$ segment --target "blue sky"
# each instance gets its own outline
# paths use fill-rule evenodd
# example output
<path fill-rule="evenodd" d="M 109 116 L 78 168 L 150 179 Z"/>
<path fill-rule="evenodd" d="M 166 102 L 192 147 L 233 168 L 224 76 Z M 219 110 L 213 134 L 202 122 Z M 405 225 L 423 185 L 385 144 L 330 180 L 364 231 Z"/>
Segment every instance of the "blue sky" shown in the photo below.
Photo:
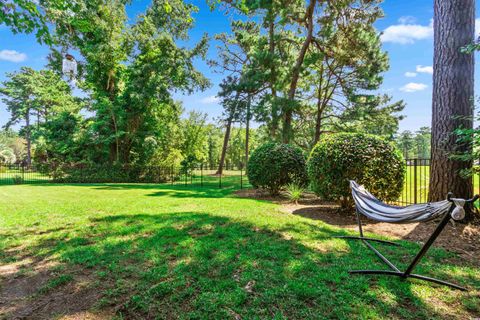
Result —
<path fill-rule="evenodd" d="M 382 37 L 383 47 L 389 54 L 390 60 L 390 70 L 385 73 L 381 91 L 393 96 L 394 100 L 402 99 L 408 104 L 403 112 L 406 117 L 400 124 L 400 130 L 415 130 L 421 127 L 430 125 L 431 105 L 433 42 L 433 33 L 431 21 L 433 16 L 433 0 L 386 0 L 382 5 L 385 16 L 375 24 L 378 30 L 384 32 Z M 34 35 L 12 34 L 7 27 L 0 25 L 0 81 L 5 80 L 5 73 L 17 70 L 22 66 L 29 66 L 40 70 L 45 64 L 48 47 L 39 45 L 36 41 Z M 212 82 L 214 86 L 203 92 L 198 92 L 188 96 L 175 93 L 175 98 L 182 101 L 186 110 L 200 110 L 207 113 L 211 119 L 218 117 L 222 109 L 215 97 L 222 75 L 213 72 L 205 62 L 197 60 L 196 65 Z M 229 31 L 229 22 L 231 18 L 220 10 L 211 11 L 204 0 L 192 0 L 200 9 L 199 13 L 195 15 L 196 25 L 190 32 L 190 40 L 187 46 L 196 42 L 205 32 L 212 36 L 217 33 Z M 129 17 L 133 20 L 138 13 L 142 12 L 150 1 L 139 1 L 133 0 L 128 10 Z M 4 106 L 0 101 L 0 126 L 4 125 L 9 116 Z M 216 55 L 215 41 L 211 40 L 208 58 L 213 60 Z M 478 66 L 476 72 L 476 79 L 478 75 Z M 480 15 L 477 9 L 477 17 Z"/>

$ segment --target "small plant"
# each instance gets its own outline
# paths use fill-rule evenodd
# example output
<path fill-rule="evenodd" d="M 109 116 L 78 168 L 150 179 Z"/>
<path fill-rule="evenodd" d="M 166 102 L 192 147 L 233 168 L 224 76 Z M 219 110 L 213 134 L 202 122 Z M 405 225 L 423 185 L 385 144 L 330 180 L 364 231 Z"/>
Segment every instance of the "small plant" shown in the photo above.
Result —
<path fill-rule="evenodd" d="M 16 184 L 22 184 L 23 182 L 24 181 L 22 176 L 16 175 L 11 179 L 13 179 L 13 183 Z"/>
<path fill-rule="evenodd" d="M 291 183 L 286 186 L 286 194 L 289 200 L 297 205 L 298 205 L 298 201 L 302 198 L 303 193 L 305 192 L 305 188 L 304 188 L 300 185 L 295 183 Z"/>
<path fill-rule="evenodd" d="M 42 287 L 38 290 L 39 295 L 40 294 L 45 294 L 52 290 L 53 290 L 73 280 L 72 276 L 68 274 L 63 274 L 65 275 L 60 275 L 56 277 L 51 279 Z"/>

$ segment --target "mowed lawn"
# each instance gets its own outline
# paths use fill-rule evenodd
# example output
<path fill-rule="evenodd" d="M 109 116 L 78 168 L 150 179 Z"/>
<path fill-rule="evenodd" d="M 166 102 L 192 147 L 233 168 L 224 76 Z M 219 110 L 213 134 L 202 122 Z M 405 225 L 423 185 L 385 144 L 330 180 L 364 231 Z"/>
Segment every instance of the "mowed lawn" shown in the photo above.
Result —
<path fill-rule="evenodd" d="M 0 272 L 1 276 L 0 319 L 18 315 L 28 318 L 73 318 L 88 315 L 92 318 L 145 319 L 390 319 L 472 318 L 480 316 L 480 270 L 444 250 L 436 249 L 429 252 L 416 271 L 466 286 L 471 290 L 466 293 L 415 280 L 404 281 L 395 278 L 348 275 L 348 269 L 386 269 L 369 250 L 359 243 L 331 237 L 348 233 L 339 228 L 284 212 L 278 204 L 235 197 L 232 189 L 204 188 L 164 185 L 130 184 L 53 185 L 32 185 L 0 186 Z M 421 245 L 401 240 L 402 249 L 378 245 L 395 262 L 404 268 Z"/>

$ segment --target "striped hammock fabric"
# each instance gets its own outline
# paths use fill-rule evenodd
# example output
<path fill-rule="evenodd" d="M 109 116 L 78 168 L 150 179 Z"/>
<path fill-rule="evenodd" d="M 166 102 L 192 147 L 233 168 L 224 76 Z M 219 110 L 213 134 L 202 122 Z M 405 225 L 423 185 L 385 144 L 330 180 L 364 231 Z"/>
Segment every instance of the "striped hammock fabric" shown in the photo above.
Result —
<path fill-rule="evenodd" d="M 400 206 L 394 206 L 386 204 L 377 199 L 362 186 L 358 185 L 355 181 L 350 181 L 350 186 L 352 191 L 352 195 L 356 205 L 358 212 L 373 220 L 391 223 L 405 223 L 427 221 L 440 217 L 447 213 L 452 204 L 447 200 L 437 202 L 411 205 L 402 207 Z"/>

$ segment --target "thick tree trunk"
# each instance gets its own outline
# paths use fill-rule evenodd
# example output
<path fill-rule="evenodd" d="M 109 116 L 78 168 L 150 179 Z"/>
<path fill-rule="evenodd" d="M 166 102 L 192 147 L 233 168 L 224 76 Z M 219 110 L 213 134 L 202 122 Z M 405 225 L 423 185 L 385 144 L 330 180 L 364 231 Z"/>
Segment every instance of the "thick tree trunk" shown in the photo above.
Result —
<path fill-rule="evenodd" d="M 292 125 L 293 111 L 292 104 L 295 98 L 296 91 L 300 74 L 301 68 L 303 64 L 306 53 L 312 41 L 313 35 L 313 16 L 316 0 L 311 0 L 306 12 L 305 19 L 307 26 L 307 34 L 301 48 L 295 64 L 292 71 L 291 80 L 288 94 L 287 105 L 285 106 L 284 119 L 283 130 L 282 135 L 282 139 L 284 143 L 289 143 L 292 137 Z"/>
<path fill-rule="evenodd" d="M 230 116 L 227 120 L 227 123 L 224 138 L 221 156 L 218 169 L 216 173 L 217 175 L 221 175 L 223 173 L 223 169 L 225 161 L 228 144 L 230 136 L 232 123 L 234 118 Z"/>
<path fill-rule="evenodd" d="M 26 125 L 25 130 L 25 135 L 27 146 L 27 153 L 26 158 L 27 156 L 26 162 L 29 167 L 31 164 L 31 134 L 30 115 L 30 109 L 27 108 L 27 110 L 25 116 Z"/>
<path fill-rule="evenodd" d="M 432 159 L 430 174 L 429 201 L 444 200 L 448 192 L 453 192 L 456 197 L 469 198 L 473 191 L 471 179 L 460 178 L 459 171 L 471 167 L 471 162 L 451 159 L 452 154 L 459 152 L 471 152 L 470 146 L 457 144 L 453 131 L 458 128 L 472 128 L 474 85 L 474 54 L 461 53 L 460 48 L 474 41 L 475 10 L 474 0 L 434 0 L 434 62 L 432 112 L 432 135 L 431 139 Z"/>

